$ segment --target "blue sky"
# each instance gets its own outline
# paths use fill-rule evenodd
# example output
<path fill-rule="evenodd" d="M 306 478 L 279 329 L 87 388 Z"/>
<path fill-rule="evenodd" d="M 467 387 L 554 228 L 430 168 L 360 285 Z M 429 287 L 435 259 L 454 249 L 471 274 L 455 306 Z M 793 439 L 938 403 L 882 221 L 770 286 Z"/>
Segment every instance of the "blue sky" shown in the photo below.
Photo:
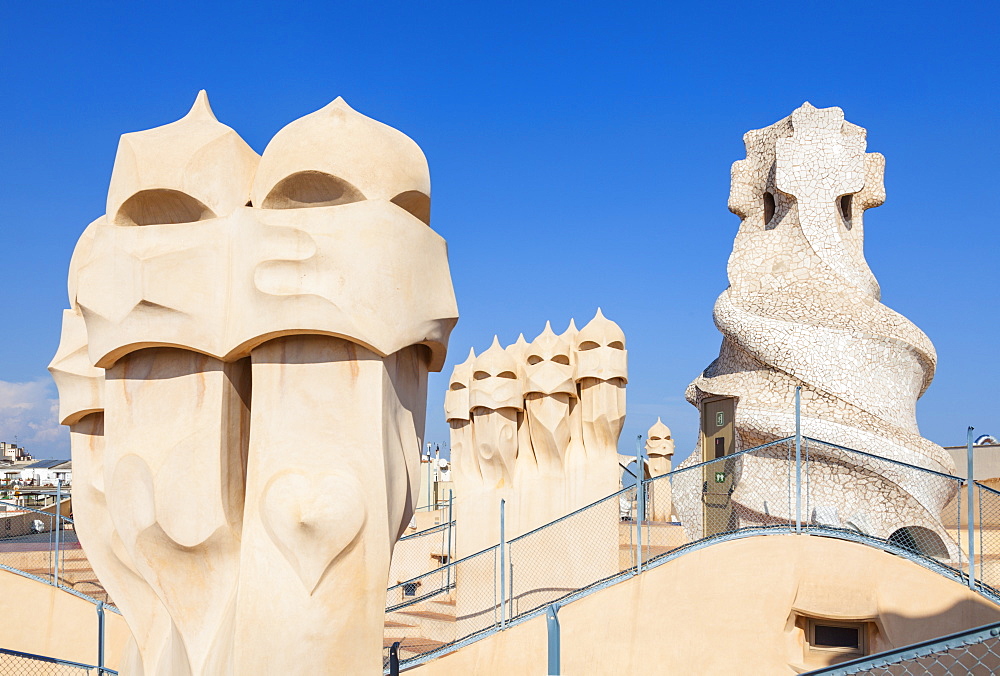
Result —
<path fill-rule="evenodd" d="M 102 212 L 119 134 L 172 122 L 186 112 L 199 88 L 207 88 L 216 114 L 259 151 L 282 126 L 342 95 L 355 109 L 405 131 L 423 147 L 433 172 L 433 228 L 447 239 L 460 313 L 446 372 L 430 378 L 428 441 L 447 441 L 441 408 L 447 371 L 473 347 L 485 350 L 495 333 L 510 343 L 523 331 L 530 341 L 550 318 L 558 331 L 574 316 L 580 326 L 601 306 L 627 333 L 631 375 L 622 451 L 660 415 L 673 429 L 681 458 L 695 445 L 696 411 L 682 399 L 685 387 L 717 354 L 720 338 L 711 321 L 712 303 L 726 285 L 725 267 L 739 220 L 726 209 L 730 163 L 743 157 L 742 134 L 782 118 L 803 102 L 844 108 L 848 119 L 869 129 L 869 150 L 886 154 L 887 203 L 866 215 L 866 256 L 883 289 L 883 302 L 910 318 L 930 336 L 940 355 L 937 377 L 917 409 L 923 435 L 943 445 L 963 443 L 966 425 L 1000 434 L 996 325 L 998 304 L 996 200 L 1000 181 L 998 9 L 995 4 L 885 3 L 293 3 L 89 3 L 3 3 L 0 7 L 0 198 L 0 248 L 5 270 L 0 291 L 0 439 L 18 438 L 41 456 L 68 455 L 68 438 L 55 427 L 47 363 L 56 349 L 69 255 L 82 229 Z"/>

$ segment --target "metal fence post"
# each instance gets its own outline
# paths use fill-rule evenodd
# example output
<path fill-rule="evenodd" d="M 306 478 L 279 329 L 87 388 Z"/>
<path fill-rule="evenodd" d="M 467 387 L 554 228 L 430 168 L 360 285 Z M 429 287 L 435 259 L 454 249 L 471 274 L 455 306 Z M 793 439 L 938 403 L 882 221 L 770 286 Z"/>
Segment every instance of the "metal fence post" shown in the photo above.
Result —
<path fill-rule="evenodd" d="M 103 676 L 104 672 L 105 621 L 104 602 L 98 602 L 96 608 L 98 619 L 98 636 L 97 659 L 98 676 Z"/>
<path fill-rule="evenodd" d="M 453 512 L 453 490 L 449 489 L 448 513 L 447 548 L 446 552 L 448 564 L 446 582 L 450 589 L 451 584 L 451 579 L 452 545 L 454 521 Z"/>
<path fill-rule="evenodd" d="M 500 558 L 500 624 L 501 630 L 505 628 L 506 624 L 505 612 L 506 604 L 506 560 L 505 551 L 506 547 L 505 538 L 505 500 L 501 499 L 500 504 L 500 542 L 499 546 L 500 550 L 499 554 Z"/>
<path fill-rule="evenodd" d="M 427 452 L 428 463 L 427 472 L 428 480 L 427 499 L 428 511 L 432 511 L 436 509 L 436 497 L 435 495 L 432 503 L 432 493 L 433 489 L 432 476 L 431 459 L 430 450 L 431 444 L 427 443 L 428 453 Z"/>
<path fill-rule="evenodd" d="M 553 604 L 548 607 L 546 614 L 548 646 L 548 668 L 547 672 L 548 676 L 560 676 L 561 672 L 561 652 L 560 629 L 558 617 L 559 604 Z"/>
<path fill-rule="evenodd" d="M 61 519 L 61 500 L 62 494 L 61 489 L 62 479 L 57 477 L 57 488 L 55 518 L 54 547 L 54 561 L 53 578 L 55 586 L 59 586 L 59 565 L 60 543 Z"/>
<path fill-rule="evenodd" d="M 641 445 L 642 435 L 637 435 L 636 448 L 636 528 L 637 530 L 636 573 L 641 572 L 642 562 L 642 534 L 641 529 L 644 516 L 644 510 L 643 481 L 644 475 L 641 452 Z"/>
<path fill-rule="evenodd" d="M 796 486 L 796 533 L 801 535 L 801 513 L 802 505 L 801 482 L 801 438 L 801 386 L 796 386 L 795 393 L 795 440 Z"/>
<path fill-rule="evenodd" d="M 975 588 L 975 557 L 974 534 L 974 511 L 973 507 L 974 497 L 974 468 L 973 445 L 973 433 L 974 427 L 969 426 L 967 432 L 967 521 L 969 566 L 968 585 L 971 590 Z"/>
<path fill-rule="evenodd" d="M 400 641 L 394 641 L 390 648 L 389 657 L 389 670 L 390 676 L 399 676 L 399 655 Z"/>

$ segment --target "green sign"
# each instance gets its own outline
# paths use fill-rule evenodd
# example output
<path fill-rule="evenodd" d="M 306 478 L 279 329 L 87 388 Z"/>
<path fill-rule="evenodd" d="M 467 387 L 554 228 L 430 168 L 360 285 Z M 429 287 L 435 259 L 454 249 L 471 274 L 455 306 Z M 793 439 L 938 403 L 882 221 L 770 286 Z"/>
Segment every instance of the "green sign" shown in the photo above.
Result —
<path fill-rule="evenodd" d="M 724 412 L 719 411 L 721 412 L 717 412 L 716 417 L 716 423 L 718 427 L 720 427 L 724 426 Z"/>
<path fill-rule="evenodd" d="M 725 472 L 716 472 L 715 475 L 715 479 L 716 483 L 724 483 L 726 478 Z"/>

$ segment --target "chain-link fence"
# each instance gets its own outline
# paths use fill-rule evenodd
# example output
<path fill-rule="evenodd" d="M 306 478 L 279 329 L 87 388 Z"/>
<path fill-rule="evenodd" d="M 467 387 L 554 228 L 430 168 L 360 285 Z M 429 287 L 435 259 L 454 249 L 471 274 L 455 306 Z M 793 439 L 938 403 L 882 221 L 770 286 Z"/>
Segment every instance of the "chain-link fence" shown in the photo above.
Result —
<path fill-rule="evenodd" d="M 73 519 L 61 514 L 56 514 L 56 508 L 39 509 L 0 500 L 0 566 L 17 573 L 24 574 L 63 588 L 95 601 L 102 601 L 107 605 L 114 605 L 89 562 L 77 536 Z"/>
<path fill-rule="evenodd" d="M 387 588 L 384 642 L 384 666 L 388 666 L 389 650 L 394 642 L 400 642 L 400 661 L 404 662 L 455 644 L 470 637 L 502 627 L 505 620 L 503 592 L 504 586 L 501 582 L 501 547 L 498 545 L 468 557 L 449 563 L 434 570 Z M 458 585 L 463 589 L 460 597 L 454 593 Z"/>
<path fill-rule="evenodd" d="M 707 542 L 765 532 L 809 533 L 828 535 L 875 545 L 969 584 L 971 567 L 980 591 L 995 593 L 1000 584 L 1000 492 L 975 483 L 975 510 L 969 509 L 966 480 L 917 466 L 805 437 L 790 437 L 704 462 L 687 464 L 665 475 L 653 477 L 498 546 L 392 586 L 387 593 L 385 643 L 387 661 L 390 645 L 399 640 L 401 667 L 411 666 L 466 641 L 543 611 L 546 607 L 627 577 Z M 975 511 L 973 545 L 967 536 L 967 523 Z"/>
<path fill-rule="evenodd" d="M 790 438 L 777 441 L 723 457 L 681 467 L 667 474 L 646 480 L 647 492 L 653 496 L 655 513 L 668 511 L 676 515 L 680 521 L 667 523 L 654 521 L 643 524 L 642 534 L 651 547 L 647 561 L 706 540 L 743 531 L 773 528 L 789 529 L 795 525 L 796 508 L 794 444 Z M 668 500 L 673 508 L 665 511 L 656 504 Z"/>
<path fill-rule="evenodd" d="M 0 648 L 0 676 L 117 676 L 118 672 L 114 670 L 5 649 Z"/>
<path fill-rule="evenodd" d="M 449 563 L 456 548 L 456 536 L 455 521 L 451 520 L 423 530 L 402 536 L 394 546 L 389 575 L 389 584 L 394 585 L 430 572 Z"/>
<path fill-rule="evenodd" d="M 636 567 L 637 553 L 634 521 L 622 521 L 623 504 L 633 505 L 637 489 L 633 486 L 514 539 L 507 543 L 506 559 L 507 617 L 512 620 L 526 615 L 588 587 L 617 576 Z"/>
<path fill-rule="evenodd" d="M 802 438 L 802 521 L 807 529 L 838 532 L 846 536 L 873 542 L 884 548 L 921 561 L 924 565 L 941 569 L 959 576 L 968 573 L 968 547 L 963 542 L 961 528 L 965 481 L 957 477 L 890 459 L 808 438 Z"/>
<path fill-rule="evenodd" d="M 834 534 L 847 539 L 866 541 L 967 580 L 968 554 L 962 535 L 963 479 L 902 462 L 803 437 L 785 439 L 679 469 L 646 481 L 650 501 L 670 501 L 670 509 L 653 507 L 656 512 L 676 514 L 686 542 L 673 541 L 651 551 L 647 561 L 708 539 L 729 537 L 767 529 Z M 654 544 L 656 521 L 642 525 L 646 542 Z M 996 516 L 1000 517 L 1000 499 Z"/>
<path fill-rule="evenodd" d="M 384 665 L 388 668 L 391 646 L 398 641 L 400 664 L 404 667 L 531 615 L 553 602 L 635 571 L 642 556 L 651 556 L 648 542 L 640 548 L 637 520 L 643 506 L 636 498 L 636 487 L 630 487 L 535 530 L 483 551 L 395 585 L 387 589 L 384 646 Z"/>
<path fill-rule="evenodd" d="M 56 579 L 57 571 L 61 571 L 63 562 L 59 560 L 59 554 L 67 548 L 80 547 L 75 537 L 72 519 L 49 511 L 0 501 L 0 565 L 52 582 Z M 66 537 L 73 533 L 68 542 Z"/>
<path fill-rule="evenodd" d="M 101 601 L 107 606 L 114 608 L 114 602 L 100 581 L 78 539 L 72 520 L 67 519 L 64 523 L 64 530 L 59 540 L 60 548 L 58 560 L 59 565 L 57 582 L 58 586 L 68 589 L 94 600 Z"/>
<path fill-rule="evenodd" d="M 910 646 L 847 662 L 834 666 L 809 672 L 809 676 L 846 676 L 860 674 L 877 676 L 985 676 L 1000 673 L 1000 623 L 998 623 Z"/>
<path fill-rule="evenodd" d="M 973 523 L 974 575 L 981 583 L 984 589 L 1000 595 L 1000 491 L 976 482 L 974 488 L 971 513 Z M 962 529 L 968 529 L 968 516 L 963 514 Z"/>

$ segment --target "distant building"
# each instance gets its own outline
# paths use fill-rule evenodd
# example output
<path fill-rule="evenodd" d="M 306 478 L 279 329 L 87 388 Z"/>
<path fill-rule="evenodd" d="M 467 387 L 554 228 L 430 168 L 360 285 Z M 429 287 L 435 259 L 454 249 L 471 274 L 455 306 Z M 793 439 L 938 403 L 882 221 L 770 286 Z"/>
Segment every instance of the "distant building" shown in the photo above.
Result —
<path fill-rule="evenodd" d="M 63 459 L 49 459 L 37 461 L 22 468 L 20 472 L 21 481 L 39 486 L 54 485 L 61 479 L 64 485 L 72 483 L 72 465 L 71 460 Z"/>
<path fill-rule="evenodd" d="M 420 487 L 417 499 L 416 510 L 433 510 L 446 506 L 453 488 L 450 461 L 440 458 L 440 448 L 437 448 L 433 457 L 429 450 L 421 456 L 420 475 Z"/>
<path fill-rule="evenodd" d="M 6 442 L 0 442 L 0 462 L 6 462 L 10 463 L 31 460 L 33 459 L 31 455 L 25 451 L 25 449 L 14 444 Z"/>
<path fill-rule="evenodd" d="M 973 471 L 974 475 L 973 479 L 979 481 L 1000 480 L 1000 439 L 993 435 L 985 434 L 976 438 L 973 443 L 974 466 Z M 957 470 L 956 475 L 968 479 L 967 445 L 945 447 L 946 451 L 952 456 Z"/>

